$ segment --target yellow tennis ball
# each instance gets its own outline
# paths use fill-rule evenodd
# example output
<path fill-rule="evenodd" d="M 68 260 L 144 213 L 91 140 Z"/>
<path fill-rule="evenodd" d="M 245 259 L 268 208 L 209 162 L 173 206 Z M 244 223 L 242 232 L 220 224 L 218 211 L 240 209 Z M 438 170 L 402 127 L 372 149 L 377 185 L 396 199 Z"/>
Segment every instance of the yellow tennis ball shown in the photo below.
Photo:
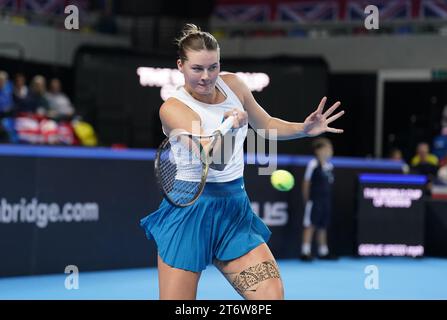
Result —
<path fill-rule="evenodd" d="M 294 187 L 295 181 L 294 177 L 289 171 L 285 170 L 277 170 L 272 173 L 271 178 L 271 182 L 274 188 L 280 191 L 289 191 Z"/>

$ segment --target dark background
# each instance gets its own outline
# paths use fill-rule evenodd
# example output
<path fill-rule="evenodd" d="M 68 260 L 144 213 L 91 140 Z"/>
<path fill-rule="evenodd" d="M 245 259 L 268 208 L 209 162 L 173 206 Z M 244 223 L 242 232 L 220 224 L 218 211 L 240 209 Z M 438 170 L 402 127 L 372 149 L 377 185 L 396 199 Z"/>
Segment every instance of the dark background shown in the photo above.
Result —
<path fill-rule="evenodd" d="M 163 138 L 158 110 L 163 101 L 160 96 L 160 87 L 142 87 L 139 83 L 139 78 L 135 71 L 139 67 L 155 67 L 176 69 L 176 56 L 150 55 L 142 55 L 110 50 L 98 50 L 91 48 L 84 48 L 77 55 L 75 72 L 76 76 L 75 87 L 76 95 L 75 102 L 80 113 L 95 126 L 103 144 L 108 145 L 119 143 L 134 147 L 157 147 Z M 292 121 L 303 121 L 316 107 L 327 91 L 328 70 L 324 61 L 317 58 L 298 58 L 279 57 L 270 59 L 222 59 L 221 71 L 238 72 L 262 72 L 268 74 L 270 81 L 269 85 L 260 92 L 253 92 L 256 99 L 271 115 Z M 286 141 L 278 144 L 278 152 L 293 154 L 310 154 L 311 150 L 308 144 L 294 141 Z"/>

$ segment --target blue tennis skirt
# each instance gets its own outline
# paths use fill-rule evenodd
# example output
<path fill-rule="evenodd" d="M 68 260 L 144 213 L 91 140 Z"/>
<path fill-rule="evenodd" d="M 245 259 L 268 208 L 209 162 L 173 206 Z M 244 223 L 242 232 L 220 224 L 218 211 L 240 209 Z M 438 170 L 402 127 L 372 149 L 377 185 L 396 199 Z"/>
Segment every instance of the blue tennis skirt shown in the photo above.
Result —
<path fill-rule="evenodd" d="M 190 206 L 182 208 L 173 206 L 164 198 L 158 209 L 141 220 L 140 224 L 144 229 L 148 239 L 154 239 L 158 248 L 158 253 L 164 262 L 173 267 L 195 272 L 199 272 L 203 270 L 216 259 L 223 261 L 231 260 L 242 256 L 263 243 L 269 240 L 271 232 L 261 219 L 253 212 L 250 202 L 245 190 L 243 177 L 229 182 L 219 183 L 207 183 L 202 194 L 196 202 Z"/>

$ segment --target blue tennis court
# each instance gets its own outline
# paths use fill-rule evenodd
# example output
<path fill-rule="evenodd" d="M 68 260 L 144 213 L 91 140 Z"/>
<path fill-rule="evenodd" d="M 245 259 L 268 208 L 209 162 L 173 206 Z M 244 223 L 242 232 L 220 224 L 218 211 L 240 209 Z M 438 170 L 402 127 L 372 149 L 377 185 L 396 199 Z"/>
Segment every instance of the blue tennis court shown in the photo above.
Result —
<path fill-rule="evenodd" d="M 447 299 L 447 279 L 445 271 L 447 267 L 447 259 L 429 258 L 418 259 L 404 258 L 342 258 L 336 261 L 317 261 L 306 263 L 296 260 L 278 260 L 285 286 L 285 297 L 290 300 L 325 299 L 432 299 Z M 158 289 L 157 270 L 152 268 L 113 271 L 85 272 L 80 271 L 79 280 L 79 290 L 69 290 L 65 289 L 66 274 L 4 278 L 0 280 L 0 299 L 29 299 L 33 300 L 50 299 L 62 300 L 81 299 L 92 300 L 115 299 L 133 300 L 158 299 Z M 202 278 L 199 286 L 197 298 L 202 300 L 227 299 L 241 299 L 214 266 L 209 266 L 202 274 Z M 365 268 L 372 265 L 376 266 L 378 271 L 378 289 L 365 289 L 365 280 L 369 274 L 365 273 Z"/>

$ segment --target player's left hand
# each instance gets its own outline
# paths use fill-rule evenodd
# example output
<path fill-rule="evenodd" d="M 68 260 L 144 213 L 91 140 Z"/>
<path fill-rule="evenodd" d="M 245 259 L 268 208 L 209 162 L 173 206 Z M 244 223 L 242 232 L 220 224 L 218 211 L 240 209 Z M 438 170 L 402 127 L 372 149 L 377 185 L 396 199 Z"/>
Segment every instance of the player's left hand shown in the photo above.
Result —
<path fill-rule="evenodd" d="M 343 130 L 329 127 L 328 125 L 343 115 L 345 111 L 341 111 L 334 115 L 330 117 L 330 115 L 342 104 L 339 101 L 334 104 L 323 114 L 323 111 L 327 98 L 323 97 L 316 111 L 311 114 L 305 119 L 304 124 L 304 133 L 310 137 L 319 135 L 326 132 L 337 133 L 343 133 Z"/>

